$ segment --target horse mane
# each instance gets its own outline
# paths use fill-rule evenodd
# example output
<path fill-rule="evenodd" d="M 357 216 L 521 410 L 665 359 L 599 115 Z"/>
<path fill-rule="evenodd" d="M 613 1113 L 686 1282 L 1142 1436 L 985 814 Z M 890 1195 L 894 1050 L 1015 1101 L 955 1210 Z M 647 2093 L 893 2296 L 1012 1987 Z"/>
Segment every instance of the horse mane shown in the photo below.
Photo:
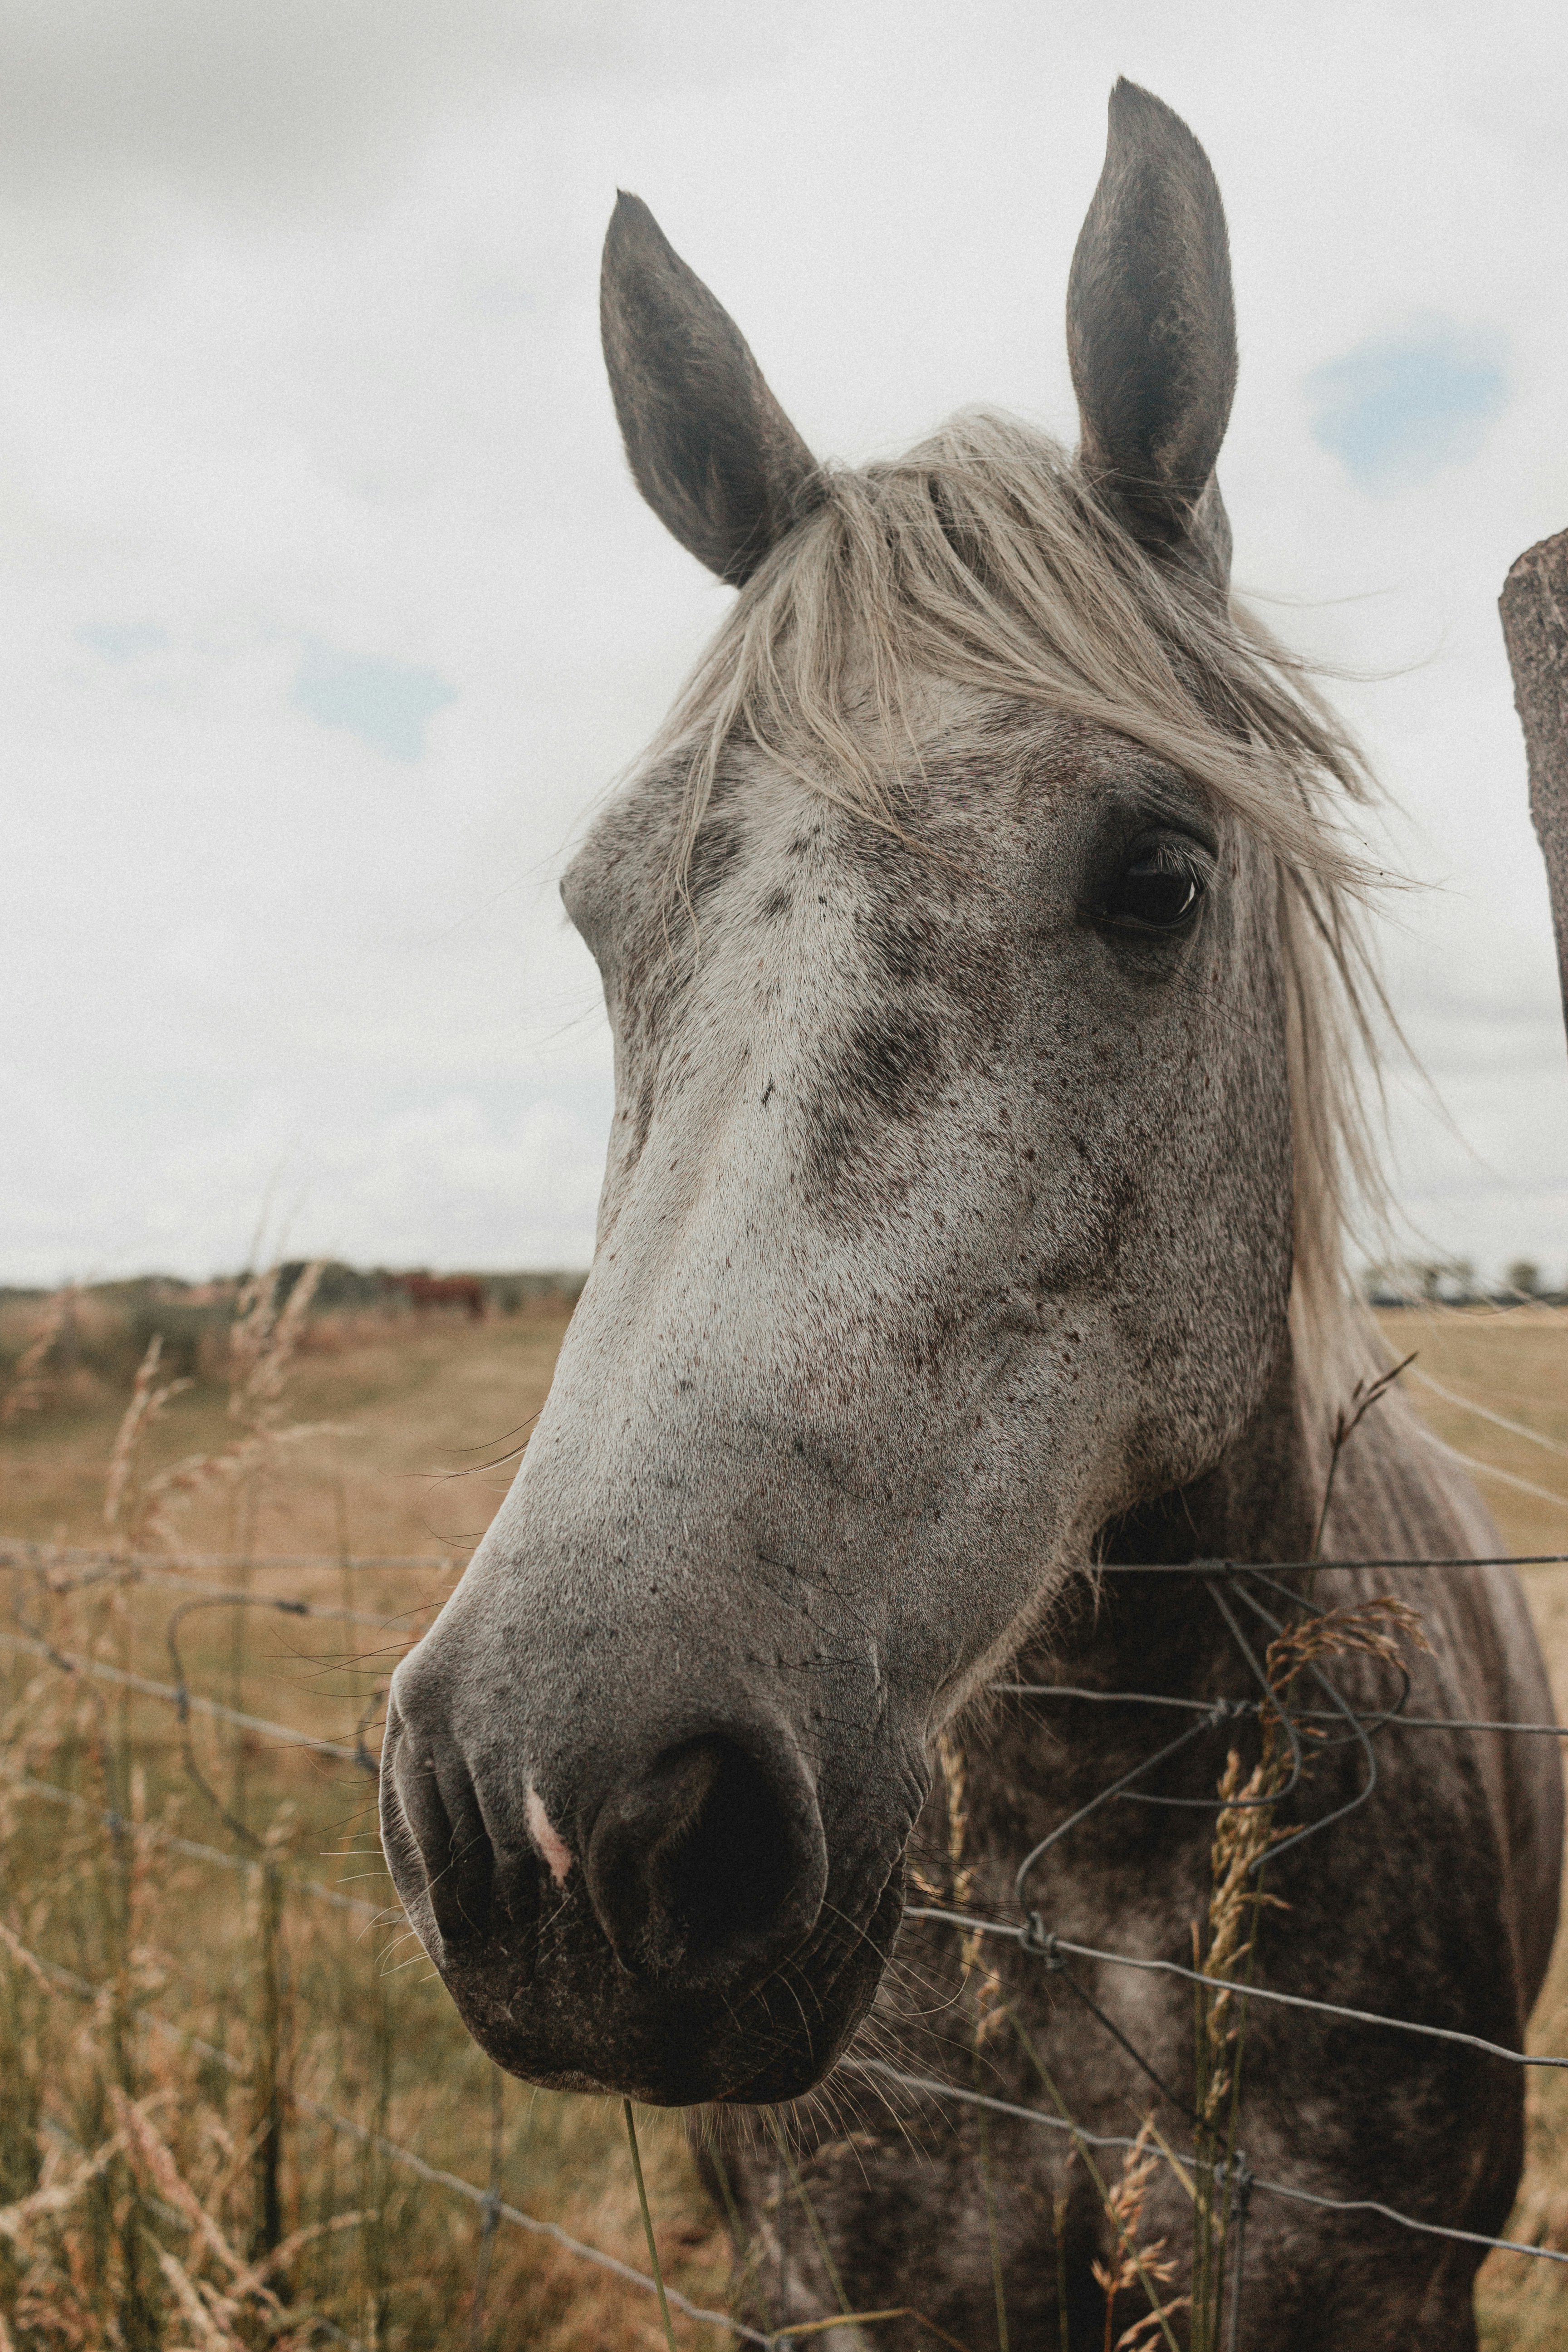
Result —
<path fill-rule="evenodd" d="M 1346 1262 L 1352 1219 L 1382 1213 L 1387 1202 L 1372 1107 L 1381 1102 L 1376 1041 L 1388 1013 L 1366 940 L 1366 898 L 1376 876 L 1352 830 L 1378 790 L 1354 742 L 1313 688 L 1308 669 L 1245 611 L 1177 562 L 1146 553 L 1113 519 L 1059 444 L 1019 420 L 981 410 L 961 414 L 900 459 L 824 470 L 811 487 L 816 504 L 759 566 L 682 693 L 654 749 L 679 755 L 687 781 L 674 878 L 679 889 L 727 749 L 748 741 L 787 767 L 810 789 L 861 818 L 900 834 L 898 776 L 919 755 L 906 697 L 921 674 L 1041 704 L 1121 732 L 1180 770 L 1243 823 L 1273 856 L 1284 970 L 1294 1159 L 1293 1332 L 1300 1366 L 1318 1387 L 1367 1363 L 1370 1327 Z"/>

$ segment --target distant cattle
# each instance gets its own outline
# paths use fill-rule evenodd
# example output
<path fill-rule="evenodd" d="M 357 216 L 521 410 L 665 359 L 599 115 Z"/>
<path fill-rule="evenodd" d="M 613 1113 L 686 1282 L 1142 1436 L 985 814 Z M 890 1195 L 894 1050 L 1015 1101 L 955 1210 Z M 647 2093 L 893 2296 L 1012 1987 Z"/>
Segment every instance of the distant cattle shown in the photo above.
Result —
<path fill-rule="evenodd" d="M 422 1271 L 388 1277 L 394 1286 L 403 1290 L 416 1311 L 456 1306 L 464 1308 L 472 1320 L 484 1320 L 488 1303 L 487 1288 L 480 1279 L 472 1276 L 435 1276 Z"/>

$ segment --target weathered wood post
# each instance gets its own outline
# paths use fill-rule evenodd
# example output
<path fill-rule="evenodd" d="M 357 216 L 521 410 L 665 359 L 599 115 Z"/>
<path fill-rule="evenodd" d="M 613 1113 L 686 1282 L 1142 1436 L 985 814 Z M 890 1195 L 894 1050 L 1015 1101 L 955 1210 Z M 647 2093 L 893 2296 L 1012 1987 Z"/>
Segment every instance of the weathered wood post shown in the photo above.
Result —
<path fill-rule="evenodd" d="M 1499 603 L 1527 752 L 1531 816 L 1545 861 L 1551 894 L 1565 1021 L 1568 1017 L 1568 530 L 1531 547 L 1510 568 Z"/>

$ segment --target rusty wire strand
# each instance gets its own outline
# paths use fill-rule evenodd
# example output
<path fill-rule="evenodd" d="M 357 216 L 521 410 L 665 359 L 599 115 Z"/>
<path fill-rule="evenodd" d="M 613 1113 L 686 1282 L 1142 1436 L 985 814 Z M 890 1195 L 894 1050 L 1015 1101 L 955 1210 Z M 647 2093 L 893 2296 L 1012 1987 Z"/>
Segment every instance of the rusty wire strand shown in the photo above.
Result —
<path fill-rule="evenodd" d="M 1296 1724 L 1345 1724 L 1369 1760 L 1369 1777 L 1352 1800 L 1285 1842 L 1313 1833 L 1370 1799 L 1377 1775 L 1369 1735 L 1390 1728 L 1568 1738 L 1568 1726 L 1405 1715 L 1401 1703 L 1369 1712 L 1354 1708 L 1314 1664 L 1309 1666 L 1331 1705 L 1301 1709 L 1279 1703 L 1226 1594 L 1230 1594 L 1276 1635 L 1283 1622 L 1252 1589 L 1259 1583 L 1310 1614 L 1321 1614 L 1313 1603 L 1278 1583 L 1279 1573 L 1312 1569 L 1459 1569 L 1568 1565 L 1564 1554 L 1254 1563 L 1217 1559 L 1152 1566 L 1102 1563 L 1096 1573 L 1184 1575 L 1208 1589 L 1266 1696 L 1251 1699 L 1184 1697 L 1173 1694 L 1097 1690 L 1071 1685 L 997 1684 L 996 1695 L 1174 1708 L 1196 1718 L 1052 1831 L 1029 1854 L 1016 1875 L 1021 1909 L 1026 1874 L 1067 1832 L 1111 1800 L 1190 1803 L 1219 1811 L 1223 1800 L 1170 1800 L 1134 1786 L 1208 1729 L 1275 1712 L 1292 1744 L 1292 1788 L 1300 1777 Z M 325 1739 L 225 1705 L 188 1687 L 178 1658 L 177 1623 L 192 1607 L 240 1604 L 343 1622 L 341 1609 L 209 1587 L 172 1612 L 168 1632 L 179 1679 L 172 1685 L 56 1646 L 39 1628 L 0 1636 L 1 1647 L 175 1706 L 184 1722 L 193 1709 L 234 1727 L 377 1773 L 364 1734 L 385 1687 L 375 1690 L 356 1724 L 353 1745 Z M 1017 1924 L 932 1906 L 910 1906 L 904 1916 L 1016 1943 L 1056 1972 L 1184 2117 L 1192 2115 L 1067 1965 L 1073 1958 L 1174 1977 L 1211 1990 L 1215 1979 L 1176 1962 L 1080 1945 L 1047 1928 L 1036 1911 Z M 344 2116 L 298 2093 L 295 2106 L 513 2226 L 550 2236 L 567 2251 L 657 2295 L 657 2279 L 515 2207 Z M 1231 2160 L 1238 2187 L 1331 2212 L 1373 2212 L 1403 2229 L 1567 2264 L 1568 2252 L 1425 2220 L 1373 2199 L 1338 2199 L 1251 2174 L 1239 2149 Z M 1240 1982 L 1226 1986 L 1235 1996 L 1462 2046 L 1513 2065 L 1568 2069 L 1568 2058 L 1520 2052 L 1462 2032 Z M 864 2057 L 841 2065 L 931 2098 L 973 2105 L 1106 2148 L 1129 2149 L 1130 2137 L 1090 2133 L 1051 2114 Z M 113 1553 L 0 1542 L 0 1567 L 95 1566 L 125 1580 L 191 1590 L 197 1580 Z M 781 2352 L 800 2327 L 765 2333 L 667 2289 L 669 2305 L 698 2324 L 726 2327 L 741 2341 Z M 195 1860 L 248 1871 L 264 1866 L 254 1860 L 102 1812 L 110 1828 L 129 1829 Z M 378 1920 L 388 1913 L 316 1881 L 289 1877 L 300 1892 Z M 148 2010 L 148 2022 L 237 2073 L 239 2062 Z M 77 1793 L 23 1775 L 10 1783 L 31 1795 L 99 1811 Z M 356 1557 L 355 1567 L 453 1570 L 448 1559 Z M 342 1568 L 342 1556 L 279 1555 L 247 1566 Z M 1226 2341 L 1234 2348 L 1239 2323 L 1239 2266 L 1233 2279 Z M 87 1998 L 95 1989 L 48 1961 L 49 1973 Z M 355 1613 L 355 1621 L 405 1633 L 404 1622 Z M 205 1555 L 185 1564 L 216 1569 L 236 1564 L 226 1555 Z M 1162 2159 L 1181 2168 L 1203 2160 L 1166 2150 Z"/>
<path fill-rule="evenodd" d="M 1031 2125 L 1065 2134 L 1098 2147 L 1131 2148 L 1136 2144 L 1131 2137 L 1090 2134 L 1081 2126 L 1057 2116 L 895 2067 L 885 2062 L 866 2058 L 840 2062 L 848 2071 L 872 2074 L 905 2089 L 966 2105 L 977 2105 Z M 1331 2210 L 1373 2210 L 1410 2230 L 1542 2258 L 1562 2264 L 1568 2264 L 1568 2252 L 1523 2242 L 1491 2237 L 1411 2216 L 1373 2200 L 1338 2200 L 1253 2175 L 1250 2189 Z M 1163 2160 L 1177 2168 L 1196 2168 L 1202 2160 L 1180 2152 L 1169 2154 L 1162 2150 Z M 1220 1980 L 1204 1979 L 1211 1987 Z"/>
<path fill-rule="evenodd" d="M 1051 1961 L 1060 1955 L 1178 1978 L 1212 1990 L 1217 1986 L 1239 1998 L 1262 2001 L 1468 2047 L 1514 2065 L 1568 2070 L 1568 2057 L 1523 2053 L 1456 2029 L 1440 2027 L 1213 1976 L 1170 1960 L 1109 1951 L 1078 1943 L 1044 1927 L 1037 1912 L 1030 1922 L 1019 1925 L 927 1906 L 907 1906 L 904 1916 L 947 1924 L 971 1933 L 1011 1940 Z"/>
<path fill-rule="evenodd" d="M 1270 1569 L 1288 1570 L 1381 1569 L 1460 1569 L 1568 1565 L 1568 1552 L 1536 1554 L 1306 1558 L 1269 1562 Z M 167 1553 L 138 1552 L 107 1547 L 61 1547 L 31 1539 L 0 1538 L 0 1566 L 37 1566 L 41 1561 L 167 1570 Z M 1097 1559 L 1056 1562 L 1065 1572 L 1090 1575 L 1152 1575 L 1190 1576 L 1250 1572 L 1258 1563 L 1217 1558 L 1170 1562 L 1131 1562 Z M 185 1569 L 338 1569 L 343 1564 L 341 1551 L 306 1554 L 180 1553 Z M 351 1565 L 363 1570 L 426 1570 L 452 1574 L 468 1565 L 467 1559 L 445 1555 L 355 1555 Z M 323 1606 L 322 1614 L 339 1613 Z"/>

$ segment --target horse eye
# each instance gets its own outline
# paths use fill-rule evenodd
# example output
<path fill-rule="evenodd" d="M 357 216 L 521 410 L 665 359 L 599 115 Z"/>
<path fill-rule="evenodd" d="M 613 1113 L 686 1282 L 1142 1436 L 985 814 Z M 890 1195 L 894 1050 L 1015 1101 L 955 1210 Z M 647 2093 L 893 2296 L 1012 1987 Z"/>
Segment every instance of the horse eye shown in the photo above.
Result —
<path fill-rule="evenodd" d="M 1116 926 L 1142 930 L 1170 932 L 1186 926 L 1195 915 L 1205 893 L 1205 880 L 1193 857 L 1174 843 L 1142 845 L 1132 853 L 1110 887 L 1101 911 L 1102 919 Z"/>

